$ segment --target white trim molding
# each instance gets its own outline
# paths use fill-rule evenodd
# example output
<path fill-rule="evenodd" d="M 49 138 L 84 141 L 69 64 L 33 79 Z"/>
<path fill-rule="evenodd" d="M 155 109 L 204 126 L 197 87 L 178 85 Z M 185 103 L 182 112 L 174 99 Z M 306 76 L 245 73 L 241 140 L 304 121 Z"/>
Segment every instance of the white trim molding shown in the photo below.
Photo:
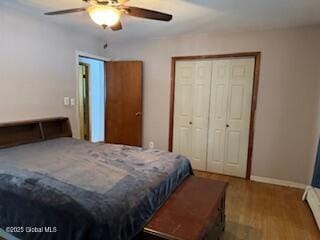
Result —
<path fill-rule="evenodd" d="M 307 187 L 303 196 L 303 201 L 306 200 L 310 207 L 317 223 L 319 229 L 320 231 L 320 190 L 317 188 L 311 186 L 307 186 Z"/>
<path fill-rule="evenodd" d="M 263 177 L 255 176 L 251 175 L 250 180 L 258 182 L 283 186 L 291 187 L 295 188 L 304 189 L 306 188 L 306 184 L 298 183 L 290 181 L 276 179 Z"/>
<path fill-rule="evenodd" d="M 110 58 L 106 58 L 101 56 L 99 56 L 89 53 L 81 51 L 76 50 L 77 61 L 78 59 L 78 58 L 82 57 L 86 57 L 99 60 L 107 62 L 111 60 Z"/>

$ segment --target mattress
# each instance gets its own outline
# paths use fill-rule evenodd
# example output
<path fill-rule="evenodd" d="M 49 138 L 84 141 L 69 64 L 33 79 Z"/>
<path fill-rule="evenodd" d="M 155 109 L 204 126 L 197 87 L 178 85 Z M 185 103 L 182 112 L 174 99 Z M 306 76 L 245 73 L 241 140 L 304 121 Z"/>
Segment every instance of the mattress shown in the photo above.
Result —
<path fill-rule="evenodd" d="M 192 173 L 190 162 L 185 157 L 164 151 L 119 145 L 103 144 L 94 144 L 70 138 L 61 138 L 43 142 L 24 145 L 0 150 L 0 228 L 20 239 L 50 239 L 76 240 L 89 239 L 132 239 L 141 231 L 146 223 L 182 181 Z"/>

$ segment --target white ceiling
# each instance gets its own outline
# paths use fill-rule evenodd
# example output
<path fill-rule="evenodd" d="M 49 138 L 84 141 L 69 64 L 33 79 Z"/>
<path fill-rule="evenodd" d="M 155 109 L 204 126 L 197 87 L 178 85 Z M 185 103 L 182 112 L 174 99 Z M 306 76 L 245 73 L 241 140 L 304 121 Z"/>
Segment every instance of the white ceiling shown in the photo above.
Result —
<path fill-rule="evenodd" d="M 138 40 L 148 38 L 163 37 L 181 34 L 198 33 L 217 31 L 234 31 L 263 29 L 313 25 L 320 24 L 320 0 L 130 0 L 126 5 L 136 6 L 166 12 L 174 15 L 172 22 L 161 22 L 125 16 L 122 21 L 123 22 L 124 30 L 116 32 L 109 30 L 104 30 L 92 22 L 89 18 L 86 12 L 51 17 L 47 16 L 43 16 L 53 21 L 93 35 L 110 42 L 114 42 L 125 41 L 134 39 Z M 14 6 L 22 8 L 35 14 L 41 15 L 45 12 L 78 7 L 88 5 L 80 0 L 0 0 Z"/>

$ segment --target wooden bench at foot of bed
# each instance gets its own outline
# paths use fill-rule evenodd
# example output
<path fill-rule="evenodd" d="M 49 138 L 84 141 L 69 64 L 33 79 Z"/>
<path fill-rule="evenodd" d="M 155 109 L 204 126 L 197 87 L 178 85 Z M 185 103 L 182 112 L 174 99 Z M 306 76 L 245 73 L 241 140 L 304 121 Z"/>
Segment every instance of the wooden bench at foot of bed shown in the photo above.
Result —
<path fill-rule="evenodd" d="M 216 240 L 220 239 L 225 227 L 225 198 L 227 183 L 213 180 L 190 176 L 184 181 L 170 197 L 166 203 L 157 211 L 150 221 L 145 227 L 141 238 L 144 240 L 196 240 L 205 239 Z"/>

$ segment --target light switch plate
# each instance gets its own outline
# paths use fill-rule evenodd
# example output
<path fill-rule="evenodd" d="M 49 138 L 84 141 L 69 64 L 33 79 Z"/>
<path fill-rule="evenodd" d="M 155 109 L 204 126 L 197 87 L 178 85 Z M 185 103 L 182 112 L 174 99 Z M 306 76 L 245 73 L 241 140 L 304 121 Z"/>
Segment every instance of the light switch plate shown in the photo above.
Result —
<path fill-rule="evenodd" d="M 70 105 L 73 106 L 75 105 L 75 99 L 74 98 L 70 98 Z"/>
<path fill-rule="evenodd" d="M 64 104 L 65 106 L 69 106 L 70 105 L 70 101 L 69 97 L 64 97 Z"/>

